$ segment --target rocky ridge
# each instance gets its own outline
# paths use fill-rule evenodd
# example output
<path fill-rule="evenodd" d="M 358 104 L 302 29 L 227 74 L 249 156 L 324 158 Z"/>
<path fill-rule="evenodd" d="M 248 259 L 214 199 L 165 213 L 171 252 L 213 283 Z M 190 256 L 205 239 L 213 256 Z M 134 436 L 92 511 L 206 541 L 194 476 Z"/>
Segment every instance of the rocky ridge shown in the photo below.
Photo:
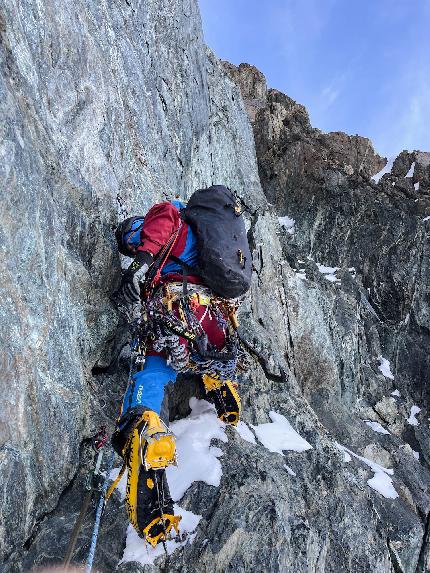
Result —
<path fill-rule="evenodd" d="M 236 189 L 246 209 L 255 271 L 250 295 L 240 311 L 241 333 L 251 357 L 251 370 L 241 384 L 245 423 L 256 425 L 268 422 L 270 409 L 284 415 L 313 448 L 279 455 L 228 430 L 228 443 L 221 443 L 223 475 L 218 489 L 198 481 L 187 491 L 180 505 L 203 516 L 193 542 L 153 567 L 129 563 L 120 564 L 119 571 L 227 571 L 424 572 L 430 569 L 429 522 L 430 503 L 428 405 L 428 270 L 429 160 L 424 152 L 403 153 L 378 183 L 371 179 L 385 164 L 365 138 L 338 133 L 326 135 L 311 127 L 305 108 L 276 90 L 267 90 L 263 76 L 252 66 L 223 64 L 204 46 L 198 7 L 194 0 L 131 2 L 124 3 L 66 2 L 59 5 L 5 2 L 0 13 L 2 212 L 1 304 L 4 400 L 0 422 L 0 472 L 3 503 L 0 529 L 1 573 L 10 573 L 62 559 L 82 495 L 82 484 L 88 463 L 88 439 L 103 421 L 111 424 L 127 378 L 127 359 L 121 322 L 108 298 L 118 282 L 120 265 L 111 229 L 122 216 L 145 210 L 155 201 L 177 195 L 185 199 L 194 188 L 222 182 Z M 116 568 L 125 544 L 126 519 L 118 494 L 114 497 L 102 529 L 95 566 L 106 573 Z M 186 416 L 185 397 L 199 388 L 185 379 L 171 396 L 171 418 Z M 365 483 L 383 472 L 399 497 L 386 498 Z M 83 559 L 88 549 L 91 515 L 79 539 L 75 560 Z M 363 458 L 395 471 L 393 475 L 369 466 Z M 366 422 L 380 423 L 390 434 L 376 432 Z M 415 404 L 422 409 L 413 417 L 410 410 Z M 339 444 L 361 457 L 350 455 Z"/>

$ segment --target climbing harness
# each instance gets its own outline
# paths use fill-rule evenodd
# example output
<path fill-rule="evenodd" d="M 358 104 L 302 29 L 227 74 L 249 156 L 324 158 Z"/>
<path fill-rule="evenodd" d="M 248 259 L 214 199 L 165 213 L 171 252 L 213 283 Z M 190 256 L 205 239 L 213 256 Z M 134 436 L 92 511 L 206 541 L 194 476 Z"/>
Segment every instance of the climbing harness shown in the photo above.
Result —
<path fill-rule="evenodd" d="M 238 358 L 244 353 L 240 351 L 236 333 L 237 325 L 236 310 L 239 305 L 239 301 L 227 301 L 214 296 L 209 289 L 200 285 L 190 284 L 187 288 L 187 294 L 184 295 L 182 283 L 170 283 L 161 285 L 153 294 L 149 300 L 144 300 L 143 305 L 145 309 L 142 327 L 142 335 L 154 341 L 152 346 L 156 352 L 166 352 L 170 364 L 177 372 L 190 371 L 201 374 L 212 371 L 219 371 L 222 379 L 230 379 L 234 376 L 238 363 Z M 224 333 L 226 341 L 223 351 L 210 348 L 207 336 L 201 325 L 206 316 L 215 321 Z M 202 317 L 198 319 L 192 311 L 200 306 L 206 308 Z M 189 349 L 179 340 L 183 339 L 189 343 Z"/>

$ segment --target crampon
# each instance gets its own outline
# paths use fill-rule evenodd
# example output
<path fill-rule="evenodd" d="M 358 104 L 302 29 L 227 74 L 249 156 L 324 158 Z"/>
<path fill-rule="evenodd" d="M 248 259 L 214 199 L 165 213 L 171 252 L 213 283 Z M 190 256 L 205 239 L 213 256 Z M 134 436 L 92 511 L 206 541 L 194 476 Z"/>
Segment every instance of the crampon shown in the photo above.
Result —
<path fill-rule="evenodd" d="M 203 381 L 208 399 L 214 404 L 219 419 L 225 423 L 235 426 L 238 424 L 240 418 L 241 408 L 241 403 L 237 388 L 237 384 L 229 380 L 220 380 L 214 376 L 205 374 L 203 377 Z"/>
<path fill-rule="evenodd" d="M 165 468 L 171 465 L 176 465 L 176 450 L 175 437 L 168 429 L 155 412 L 146 410 L 139 420 L 130 436 L 125 459 L 127 465 L 126 508 L 129 520 L 140 536 L 154 547 L 160 542 L 165 542 L 170 536 L 173 528 L 178 535 L 181 516 L 175 516 L 165 473 Z"/>

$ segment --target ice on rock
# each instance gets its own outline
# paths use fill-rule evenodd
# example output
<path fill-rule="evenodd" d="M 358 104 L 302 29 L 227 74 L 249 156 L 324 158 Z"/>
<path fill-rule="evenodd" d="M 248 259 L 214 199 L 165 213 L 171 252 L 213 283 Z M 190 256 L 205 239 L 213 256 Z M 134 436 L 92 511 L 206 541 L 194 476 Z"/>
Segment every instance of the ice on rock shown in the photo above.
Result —
<path fill-rule="evenodd" d="M 222 455 L 222 450 L 218 447 L 210 444 L 213 438 L 226 442 L 225 425 L 219 421 L 214 407 L 206 401 L 191 397 L 190 401 L 191 413 L 187 418 L 171 423 L 170 428 L 176 436 L 178 467 L 170 467 L 166 469 L 166 473 L 172 499 L 178 502 L 194 481 L 202 481 L 210 485 L 219 486 L 222 474 L 222 469 L 218 458 Z M 142 564 L 153 564 L 156 559 L 165 553 L 161 544 L 153 548 L 139 537 L 134 528 L 130 525 L 127 531 L 127 539 L 122 562 L 136 561 Z M 167 554 L 172 554 L 175 550 L 193 541 L 197 526 L 202 516 L 183 509 L 175 504 L 175 515 L 181 515 L 180 534 L 185 535 L 183 540 L 169 539 L 166 543 Z M 118 487 L 121 494 L 125 498 L 125 491 L 126 477 L 124 476 Z M 119 468 L 111 472 L 110 476 L 113 480 L 118 474 Z"/>
<path fill-rule="evenodd" d="M 317 263 L 318 268 L 319 272 L 323 274 L 325 279 L 330 281 L 331 282 L 335 283 L 339 283 L 340 281 L 336 275 L 336 273 L 339 269 L 339 267 L 331 267 L 320 264 Z"/>
<path fill-rule="evenodd" d="M 319 273 L 320 272 L 323 274 L 332 274 L 339 270 L 339 267 L 329 267 L 324 265 L 318 264 Z"/>
<path fill-rule="evenodd" d="M 389 476 L 385 471 L 377 471 L 371 479 L 367 480 L 367 484 L 373 489 L 388 499 L 395 499 L 399 496 L 393 485 L 392 480 Z"/>
<path fill-rule="evenodd" d="M 305 280 L 307 278 L 305 273 L 301 272 L 296 272 L 296 277 L 300 279 Z"/>
<path fill-rule="evenodd" d="M 374 431 L 378 433 L 385 434 L 389 434 L 391 433 L 382 426 L 382 425 L 377 422 L 376 422 L 368 420 L 364 422 Z"/>
<path fill-rule="evenodd" d="M 416 417 L 416 416 L 421 410 L 422 409 L 415 405 L 414 404 L 411 408 L 410 415 L 407 421 L 409 425 L 417 426 L 420 424 L 419 423 Z"/>
<path fill-rule="evenodd" d="M 408 172 L 405 177 L 408 178 L 413 177 L 415 168 L 415 161 L 414 161 L 411 166 Z"/>
<path fill-rule="evenodd" d="M 379 356 L 378 359 L 380 363 L 379 368 L 381 372 L 385 377 L 390 379 L 394 379 L 394 376 L 391 371 L 390 367 L 390 363 L 387 359 L 382 356 Z"/>
<path fill-rule="evenodd" d="M 203 481 L 209 485 L 219 486 L 222 473 L 221 465 L 218 459 L 223 453 L 221 449 L 210 444 L 213 439 L 218 439 L 226 443 L 225 425 L 218 420 L 214 406 L 203 400 L 191 398 L 190 405 L 192 412 L 188 417 L 171 423 L 170 428 L 176 437 L 178 463 L 177 467 L 172 466 L 166 469 L 166 473 L 172 498 L 175 502 L 180 500 L 188 488 L 196 481 Z M 125 499 L 126 485 L 126 472 L 117 487 L 122 499 Z M 114 480 L 118 475 L 120 468 L 114 468 L 110 474 L 110 479 Z M 247 432 L 255 439 L 251 431 L 242 421 L 241 426 L 243 434 Z M 252 441 L 248 435 L 248 441 Z"/>
<path fill-rule="evenodd" d="M 385 167 L 379 172 L 375 175 L 370 178 L 375 182 L 378 183 L 382 176 L 387 173 L 391 173 L 391 169 L 392 169 L 395 157 L 391 158 L 390 157 Z"/>
<path fill-rule="evenodd" d="M 349 463 L 352 459 L 351 455 L 346 451 L 344 449 L 343 453 L 344 457 L 344 460 L 343 460 L 345 463 Z"/>
<path fill-rule="evenodd" d="M 329 282 L 338 283 L 340 282 L 340 278 L 339 280 L 336 275 L 332 274 L 327 274 L 323 276 L 325 279 L 331 281 Z"/>
<path fill-rule="evenodd" d="M 285 217 L 278 217 L 278 220 L 281 227 L 288 233 L 292 235 L 295 231 L 295 220 L 287 216 L 283 216 Z"/>
<path fill-rule="evenodd" d="M 343 452 L 352 456 L 359 460 L 370 468 L 374 472 L 374 476 L 367 481 L 367 485 L 388 499 L 395 499 L 399 496 L 393 485 L 392 480 L 389 476 L 393 475 L 394 473 L 393 469 L 384 468 L 384 467 L 369 459 L 358 455 L 344 446 L 336 442 L 335 443 L 336 447 Z"/>
<path fill-rule="evenodd" d="M 186 418 L 171 423 L 170 428 L 176 436 L 176 446 L 179 466 L 166 468 L 166 473 L 172 499 L 178 502 L 194 481 L 202 481 L 210 485 L 219 486 L 222 474 L 221 464 L 218 459 L 223 454 L 221 449 L 210 444 L 213 439 L 218 439 L 226 443 L 225 424 L 219 421 L 214 406 L 208 402 L 192 397 L 190 401 L 191 414 Z M 127 528 L 127 539 L 123 557 L 121 562 L 136 561 L 144 565 L 152 565 L 157 558 L 165 553 L 162 545 L 152 547 L 141 539 L 131 525 Z M 166 548 L 169 555 L 179 548 L 193 541 L 198 523 L 202 517 L 184 509 L 175 504 L 175 515 L 181 515 L 182 519 L 179 525 L 181 540 L 172 539 L 166 540 Z M 126 474 L 118 484 L 118 489 L 123 499 L 125 498 Z M 112 481 L 118 476 L 119 468 L 115 468 L 110 474 Z"/>
<path fill-rule="evenodd" d="M 289 475 L 293 476 L 293 477 L 297 475 L 288 465 L 284 464 L 284 467 Z"/>
<path fill-rule="evenodd" d="M 273 422 L 252 426 L 258 439 L 269 451 L 282 454 L 284 450 L 302 452 L 313 447 L 295 431 L 289 422 L 284 416 L 273 411 L 269 411 L 269 417 Z"/>

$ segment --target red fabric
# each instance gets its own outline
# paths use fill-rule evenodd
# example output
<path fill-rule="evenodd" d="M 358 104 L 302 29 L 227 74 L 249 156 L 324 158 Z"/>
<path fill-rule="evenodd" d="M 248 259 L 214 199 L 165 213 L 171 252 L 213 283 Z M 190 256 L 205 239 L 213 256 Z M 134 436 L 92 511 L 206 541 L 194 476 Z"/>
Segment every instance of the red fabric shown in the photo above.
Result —
<path fill-rule="evenodd" d="M 176 273 L 169 273 L 162 277 L 161 276 L 160 282 L 163 283 L 180 282 L 181 284 L 183 279 L 182 274 Z M 202 278 L 196 275 L 187 275 L 187 280 L 189 283 L 196 284 L 203 284 L 203 282 Z"/>
<path fill-rule="evenodd" d="M 214 345 L 217 350 L 219 351 L 223 349 L 226 343 L 225 333 L 214 316 L 208 312 L 207 312 L 205 317 L 201 323 L 201 325 L 208 338 L 209 342 Z M 196 305 L 191 311 L 199 321 L 206 311 L 207 307 L 202 305 Z M 148 355 L 156 355 L 165 357 L 165 353 L 155 351 L 149 346 L 146 353 Z M 187 347 L 190 345 L 189 341 L 181 337 L 179 343 Z M 178 305 L 174 303 L 173 307 L 173 311 L 176 316 L 178 316 Z"/>
<path fill-rule="evenodd" d="M 148 252 L 155 257 L 163 246 L 165 246 L 173 234 L 181 224 L 181 219 L 179 211 L 176 207 L 169 202 L 164 202 L 155 205 L 150 209 L 145 217 L 143 226 L 141 232 L 141 243 L 137 250 Z M 186 246 L 189 225 L 183 222 L 171 254 L 179 258 Z M 177 273 L 172 273 L 163 277 L 161 282 L 182 282 L 182 275 Z M 187 279 L 190 283 L 201 284 L 203 280 L 198 276 L 188 276 Z"/>
<path fill-rule="evenodd" d="M 166 244 L 173 234 L 179 228 L 181 221 L 179 210 L 175 206 L 168 202 L 164 202 L 155 205 L 150 209 L 145 217 L 143 226 L 141 232 L 141 243 L 137 250 L 149 252 L 155 257 L 161 248 Z M 183 224 L 177 240 L 180 241 L 187 225 Z M 176 251 L 176 244 L 173 253 Z M 185 242 L 186 240 L 186 231 L 185 233 Z"/>

